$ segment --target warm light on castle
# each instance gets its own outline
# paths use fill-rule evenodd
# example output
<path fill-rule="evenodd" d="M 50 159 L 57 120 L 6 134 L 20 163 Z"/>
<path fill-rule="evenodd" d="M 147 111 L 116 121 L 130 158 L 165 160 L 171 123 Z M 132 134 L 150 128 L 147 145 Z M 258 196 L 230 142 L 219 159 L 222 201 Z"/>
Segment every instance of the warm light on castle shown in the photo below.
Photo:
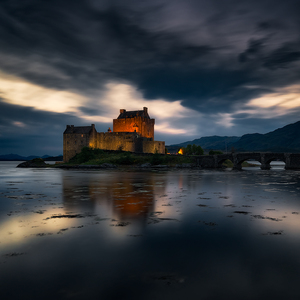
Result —
<path fill-rule="evenodd" d="M 154 141 L 154 128 L 155 120 L 149 117 L 148 110 L 145 106 L 143 110 L 135 111 L 126 111 L 125 109 L 121 109 L 118 118 L 113 120 L 113 131 L 109 128 L 107 132 L 97 132 L 93 123 L 91 126 L 81 126 L 67 125 L 63 135 L 63 158 L 65 162 L 67 162 L 78 153 L 80 152 L 83 147 L 88 147 L 106 150 L 120 150 L 138 153 L 165 153 L 165 142 L 161 141 Z"/>

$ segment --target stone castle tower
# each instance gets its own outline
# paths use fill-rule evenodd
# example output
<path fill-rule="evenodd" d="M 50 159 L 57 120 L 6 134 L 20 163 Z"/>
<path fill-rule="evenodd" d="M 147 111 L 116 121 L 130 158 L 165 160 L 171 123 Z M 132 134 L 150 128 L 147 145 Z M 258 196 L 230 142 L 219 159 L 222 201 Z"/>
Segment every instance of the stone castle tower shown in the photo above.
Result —
<path fill-rule="evenodd" d="M 150 119 L 147 107 L 145 107 L 140 111 L 127 111 L 124 109 L 120 109 L 120 114 L 117 119 L 113 119 L 113 132 L 137 132 L 141 137 L 150 138 L 154 139 L 154 129 L 155 119 Z"/>
<path fill-rule="evenodd" d="M 165 142 L 159 141 L 154 141 L 154 128 L 155 120 L 149 117 L 148 110 L 145 106 L 143 110 L 133 111 L 126 111 L 125 109 L 121 109 L 118 118 L 113 120 L 113 133 L 109 128 L 108 132 L 97 132 L 93 123 L 91 126 L 81 126 L 67 125 L 63 135 L 63 160 L 67 162 L 78 153 L 80 153 L 83 147 L 88 147 L 106 150 L 120 150 L 138 153 L 154 153 L 156 152 L 164 154 L 165 152 Z"/>

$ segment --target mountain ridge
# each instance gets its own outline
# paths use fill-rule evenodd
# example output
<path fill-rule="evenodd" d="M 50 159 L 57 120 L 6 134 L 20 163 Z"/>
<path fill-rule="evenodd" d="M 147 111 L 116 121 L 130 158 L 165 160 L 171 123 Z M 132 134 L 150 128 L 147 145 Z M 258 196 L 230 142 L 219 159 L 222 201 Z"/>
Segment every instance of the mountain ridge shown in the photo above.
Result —
<path fill-rule="evenodd" d="M 31 160 L 35 158 L 42 158 L 47 161 L 57 160 L 58 161 L 62 160 L 62 155 L 54 156 L 45 155 L 41 156 L 34 155 L 26 156 L 19 156 L 21 155 L 11 153 L 11 154 L 0 155 L 0 161 L 26 161 Z"/>
<path fill-rule="evenodd" d="M 240 137 L 232 136 L 209 136 L 178 144 L 174 144 L 166 147 L 171 150 L 174 150 L 179 147 L 184 147 L 188 144 L 194 144 L 199 145 L 206 150 L 214 150 L 229 151 L 233 150 L 243 152 L 249 151 L 251 152 L 255 151 L 268 152 L 300 152 L 300 121 L 283 126 L 273 131 L 263 134 L 258 133 L 246 134 Z"/>

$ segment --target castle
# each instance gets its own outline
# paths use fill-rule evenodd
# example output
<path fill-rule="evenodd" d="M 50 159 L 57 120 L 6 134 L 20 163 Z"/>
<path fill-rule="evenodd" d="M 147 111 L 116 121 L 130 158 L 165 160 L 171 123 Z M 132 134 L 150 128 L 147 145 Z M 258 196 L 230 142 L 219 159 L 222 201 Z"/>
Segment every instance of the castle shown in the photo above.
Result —
<path fill-rule="evenodd" d="M 138 153 L 165 153 L 165 142 L 159 141 L 154 141 L 154 128 L 155 120 L 149 117 L 148 110 L 145 106 L 143 110 L 133 111 L 126 111 L 125 109 L 121 109 L 118 118 L 113 120 L 113 132 L 109 127 L 108 132 L 97 132 L 93 123 L 91 126 L 81 126 L 67 125 L 67 126 L 63 134 L 63 158 L 64 162 L 67 162 L 78 153 L 80 153 L 83 147 L 88 147 L 106 150 L 120 150 Z"/>

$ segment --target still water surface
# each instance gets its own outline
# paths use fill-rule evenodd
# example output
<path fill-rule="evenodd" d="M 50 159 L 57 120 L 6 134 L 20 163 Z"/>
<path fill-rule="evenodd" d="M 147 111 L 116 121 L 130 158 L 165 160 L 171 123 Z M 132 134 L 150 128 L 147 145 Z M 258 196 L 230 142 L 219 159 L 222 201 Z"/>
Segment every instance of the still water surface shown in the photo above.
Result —
<path fill-rule="evenodd" d="M 0 162 L 0 299 L 144 299 L 295 299 L 299 299 L 300 293 L 300 171 L 286 171 L 281 166 L 265 172 L 256 167 L 239 172 L 235 171 L 195 170 L 144 171 L 93 170 L 16 169 L 16 162 Z"/>

